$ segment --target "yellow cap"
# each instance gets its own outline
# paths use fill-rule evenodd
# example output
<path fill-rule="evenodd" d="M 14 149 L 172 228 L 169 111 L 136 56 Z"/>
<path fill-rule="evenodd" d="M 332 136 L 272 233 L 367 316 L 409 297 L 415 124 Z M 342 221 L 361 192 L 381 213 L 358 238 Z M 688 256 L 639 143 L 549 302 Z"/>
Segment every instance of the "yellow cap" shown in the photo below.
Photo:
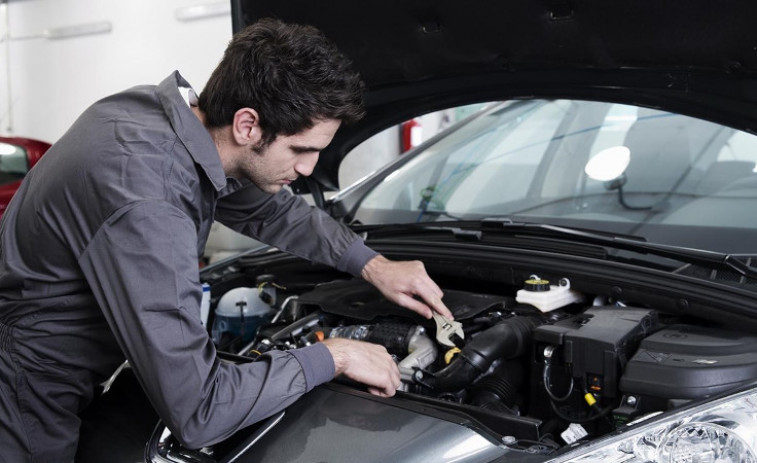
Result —
<path fill-rule="evenodd" d="M 458 347 L 453 347 L 446 352 L 444 357 L 445 361 L 446 364 L 450 364 L 454 357 L 456 355 L 462 351 Z"/>

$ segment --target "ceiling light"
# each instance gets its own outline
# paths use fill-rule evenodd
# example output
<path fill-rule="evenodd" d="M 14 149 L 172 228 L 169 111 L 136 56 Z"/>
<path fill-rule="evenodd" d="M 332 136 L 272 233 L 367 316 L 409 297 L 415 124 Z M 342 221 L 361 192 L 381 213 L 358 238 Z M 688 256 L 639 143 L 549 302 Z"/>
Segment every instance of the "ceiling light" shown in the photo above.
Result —
<path fill-rule="evenodd" d="M 43 36 L 48 39 L 60 39 L 95 34 L 108 33 L 112 31 L 112 25 L 110 21 L 98 21 L 100 22 L 95 22 L 70 26 L 58 27 L 45 29 L 43 32 Z"/>
<path fill-rule="evenodd" d="M 230 15 L 231 11 L 230 2 L 218 2 L 214 3 L 204 4 L 179 8 L 175 10 L 175 16 L 177 20 L 184 21 L 188 21 L 200 19 L 217 16 Z"/>

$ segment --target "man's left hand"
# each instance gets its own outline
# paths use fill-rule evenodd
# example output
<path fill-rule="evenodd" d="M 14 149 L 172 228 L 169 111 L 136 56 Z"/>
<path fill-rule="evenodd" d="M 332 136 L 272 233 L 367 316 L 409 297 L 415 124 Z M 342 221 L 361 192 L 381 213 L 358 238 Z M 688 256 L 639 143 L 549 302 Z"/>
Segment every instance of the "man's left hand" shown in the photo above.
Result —
<path fill-rule="evenodd" d="M 362 270 L 362 277 L 380 290 L 383 295 L 393 302 L 414 311 L 428 319 L 432 317 L 432 310 L 450 319 L 454 318 L 452 314 L 442 301 L 443 292 L 438 286 L 428 275 L 422 262 L 418 261 L 392 261 L 380 255 L 370 260 Z"/>

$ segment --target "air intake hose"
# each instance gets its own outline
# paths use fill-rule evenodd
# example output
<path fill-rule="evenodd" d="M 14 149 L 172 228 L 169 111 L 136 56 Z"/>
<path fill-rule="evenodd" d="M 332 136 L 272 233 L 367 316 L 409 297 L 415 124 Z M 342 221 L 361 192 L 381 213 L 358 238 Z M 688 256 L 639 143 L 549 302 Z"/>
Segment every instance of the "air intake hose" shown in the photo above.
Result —
<path fill-rule="evenodd" d="M 535 317 L 512 317 L 493 326 L 472 339 L 450 365 L 428 377 L 424 377 L 424 383 L 436 391 L 445 392 L 451 392 L 458 391 L 468 386 L 478 377 L 489 369 L 495 360 L 502 359 L 511 359 L 516 358 L 526 353 L 531 344 L 533 329 L 544 322 Z"/>

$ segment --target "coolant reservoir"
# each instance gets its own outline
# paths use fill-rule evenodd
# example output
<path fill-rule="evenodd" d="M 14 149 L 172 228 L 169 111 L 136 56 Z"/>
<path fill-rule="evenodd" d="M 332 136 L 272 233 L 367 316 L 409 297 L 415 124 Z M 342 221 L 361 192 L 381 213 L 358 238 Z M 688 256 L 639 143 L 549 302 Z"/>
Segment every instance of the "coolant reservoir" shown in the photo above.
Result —
<path fill-rule="evenodd" d="M 227 332 L 235 336 L 240 336 L 246 341 L 251 340 L 257 332 L 258 328 L 269 320 L 273 311 L 272 307 L 265 302 L 261 296 L 269 296 L 271 300 L 275 300 L 275 288 L 271 287 L 260 288 L 238 287 L 227 292 L 220 298 L 215 313 L 215 318 L 211 332 L 214 342 L 219 345 L 223 333 Z"/>
<path fill-rule="evenodd" d="M 517 291 L 516 297 L 516 301 L 520 303 L 532 305 L 543 312 L 549 312 L 583 300 L 583 295 L 580 293 L 571 289 L 569 280 L 564 278 L 560 280 L 558 285 L 551 285 L 549 281 L 541 279 L 537 276 L 533 276 L 524 282 L 524 288 Z"/>

